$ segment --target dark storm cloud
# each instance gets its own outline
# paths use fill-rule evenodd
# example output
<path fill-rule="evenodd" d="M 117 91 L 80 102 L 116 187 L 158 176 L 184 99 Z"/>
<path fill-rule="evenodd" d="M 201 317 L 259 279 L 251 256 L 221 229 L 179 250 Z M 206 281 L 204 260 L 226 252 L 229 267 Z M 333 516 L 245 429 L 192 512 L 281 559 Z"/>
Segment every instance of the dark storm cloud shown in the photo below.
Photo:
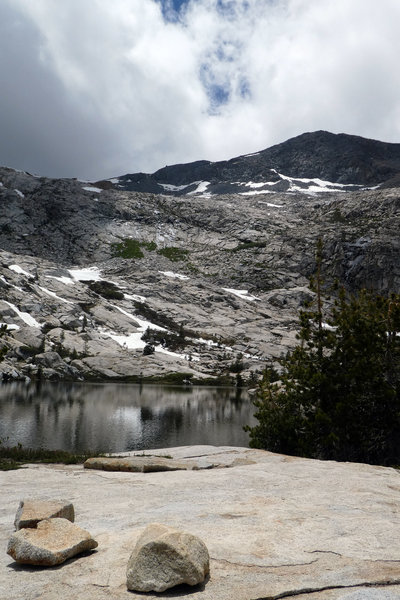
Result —
<path fill-rule="evenodd" d="M 397 29 L 400 18 L 400 2 L 394 0 L 248 0 L 56 0 L 0 0 L 0 163 L 42 174 L 93 179 L 141 170 L 151 171 L 166 164 L 204 158 L 214 160 L 256 151 L 305 131 L 320 129 L 356 134 L 388 141 L 400 141 L 400 73 L 397 67 L 400 45 Z"/>
<path fill-rule="evenodd" d="M 0 105 L 1 134 L 0 141 L 0 164 L 28 170 L 53 176 L 62 176 L 96 175 L 96 163 L 105 164 L 110 149 L 115 145 L 110 134 L 96 118 L 95 114 L 91 115 L 74 105 L 60 81 L 51 70 L 47 68 L 41 57 L 43 39 L 39 31 L 25 18 L 3 3 L 0 9 L 0 62 L 1 82 Z"/>

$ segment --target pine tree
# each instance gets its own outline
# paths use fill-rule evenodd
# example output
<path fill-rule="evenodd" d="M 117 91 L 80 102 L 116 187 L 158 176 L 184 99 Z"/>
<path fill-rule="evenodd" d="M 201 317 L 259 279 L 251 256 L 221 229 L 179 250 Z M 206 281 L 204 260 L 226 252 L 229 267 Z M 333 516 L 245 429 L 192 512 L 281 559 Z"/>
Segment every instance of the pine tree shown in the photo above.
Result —
<path fill-rule="evenodd" d="M 357 295 L 348 296 L 341 288 L 329 319 L 325 316 L 321 287 L 321 245 L 317 250 L 317 271 L 315 280 L 311 286 L 315 294 L 315 304 L 300 312 L 299 344 L 280 361 L 280 370 L 266 369 L 255 400 L 257 424 L 253 427 L 244 427 L 250 434 L 250 446 L 282 453 L 325 459 L 345 460 L 394 465 L 400 462 L 400 296 L 395 294 L 385 298 L 364 290 Z"/>

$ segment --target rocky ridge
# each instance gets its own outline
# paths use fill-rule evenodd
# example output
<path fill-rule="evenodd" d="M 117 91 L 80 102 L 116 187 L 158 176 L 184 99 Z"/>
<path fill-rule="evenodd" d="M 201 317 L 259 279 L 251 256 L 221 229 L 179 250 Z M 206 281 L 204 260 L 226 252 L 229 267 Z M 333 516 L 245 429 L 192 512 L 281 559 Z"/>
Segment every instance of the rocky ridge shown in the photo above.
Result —
<path fill-rule="evenodd" d="M 76 180 L 42 178 L 0 167 L 0 321 L 8 327 L 2 341 L 7 353 L 0 368 L 7 378 L 81 379 L 139 381 L 154 378 L 172 381 L 207 381 L 218 376 L 224 382 L 255 381 L 267 360 L 274 360 L 295 343 L 298 309 L 313 297 L 308 288 L 308 279 L 314 270 L 314 256 L 317 238 L 324 238 L 324 277 L 328 285 L 336 278 L 351 290 L 368 287 L 382 293 L 400 291 L 399 187 L 327 191 L 320 193 L 311 189 L 271 193 L 252 187 L 251 193 L 164 195 L 101 187 Z M 387 153 L 398 149 L 392 143 L 381 157 L 396 167 L 396 158 Z M 298 158 L 295 175 L 311 174 L 300 169 Z M 283 148 L 274 147 L 273 153 L 283 157 Z M 293 143 L 285 160 L 293 160 Z"/>
<path fill-rule="evenodd" d="M 352 190 L 368 186 L 398 186 L 400 179 L 400 144 L 386 143 L 346 134 L 335 134 L 325 131 L 318 131 L 303 134 L 261 151 L 218 162 L 201 161 L 164 167 L 152 174 L 139 173 L 123 175 L 110 180 L 98 182 L 101 186 L 134 191 L 160 193 L 176 195 L 219 194 L 232 193 L 247 194 L 265 192 L 348 190 Z"/>

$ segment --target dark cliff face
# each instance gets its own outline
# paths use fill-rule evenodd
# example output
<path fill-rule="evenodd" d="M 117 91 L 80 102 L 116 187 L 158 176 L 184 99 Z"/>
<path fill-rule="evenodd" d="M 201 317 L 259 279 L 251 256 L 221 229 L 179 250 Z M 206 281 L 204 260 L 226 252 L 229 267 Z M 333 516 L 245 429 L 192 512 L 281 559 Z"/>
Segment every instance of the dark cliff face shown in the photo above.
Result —
<path fill-rule="evenodd" d="M 360 186 L 374 186 L 383 184 L 398 187 L 400 175 L 400 144 L 386 143 L 345 134 L 333 134 L 322 130 L 311 133 L 306 133 L 254 154 L 237 157 L 227 161 L 212 162 L 202 161 L 165 167 L 150 175 L 141 173 L 125 175 L 120 177 L 115 185 L 116 189 L 179 195 L 195 192 L 198 182 L 204 181 L 209 182 L 207 193 L 238 193 L 243 190 L 238 183 L 257 182 L 275 183 L 280 186 L 274 191 L 289 191 L 289 184 L 280 175 L 296 178 L 320 179 L 339 184 L 354 184 Z"/>

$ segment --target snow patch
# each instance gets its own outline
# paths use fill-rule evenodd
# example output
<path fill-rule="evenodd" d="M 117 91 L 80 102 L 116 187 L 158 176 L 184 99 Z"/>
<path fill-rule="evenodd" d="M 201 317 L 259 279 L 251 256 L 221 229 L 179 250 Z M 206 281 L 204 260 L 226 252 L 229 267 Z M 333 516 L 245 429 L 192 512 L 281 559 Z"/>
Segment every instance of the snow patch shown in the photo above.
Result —
<path fill-rule="evenodd" d="M 170 184 L 159 183 L 158 181 L 158 185 L 161 186 L 164 190 L 169 191 L 180 191 L 194 184 L 186 184 L 178 186 Z"/>
<path fill-rule="evenodd" d="M 146 298 L 142 296 L 133 294 L 133 295 L 128 294 L 124 294 L 124 299 L 132 300 L 134 301 L 143 303 L 146 302 Z"/>
<path fill-rule="evenodd" d="M 28 313 L 20 311 L 15 305 L 7 301 L 3 300 L 3 302 L 12 308 L 12 309 L 19 317 L 19 318 L 23 321 L 28 325 L 32 327 L 41 328 L 41 324 Z"/>
<path fill-rule="evenodd" d="M 30 278 L 34 278 L 34 276 L 28 272 L 26 271 L 18 265 L 14 264 L 15 265 L 9 265 L 8 268 L 16 273 L 24 275 Z"/>
<path fill-rule="evenodd" d="M 25 196 L 20 190 L 16 189 L 13 190 L 22 198 L 25 198 Z"/>
<path fill-rule="evenodd" d="M 101 188 L 90 186 L 84 186 L 82 189 L 86 191 L 100 193 L 103 191 Z"/>
<path fill-rule="evenodd" d="M 88 268 L 76 269 L 69 269 L 68 271 L 71 275 L 74 280 L 79 281 L 101 281 L 100 270 L 96 267 L 86 267 Z"/>
<path fill-rule="evenodd" d="M 3 275 L 1 275 L 0 278 L 1 282 L 2 280 L 7 286 L 12 287 L 17 290 L 21 292 L 23 292 L 22 288 L 19 287 L 14 285 L 7 281 Z"/>
<path fill-rule="evenodd" d="M 72 278 L 71 278 L 64 276 L 58 276 L 60 277 L 54 276 L 46 275 L 46 278 L 49 278 L 54 279 L 64 284 L 69 285 L 74 285 L 75 283 Z"/>
<path fill-rule="evenodd" d="M 18 325 L 14 324 L 9 324 L 4 322 L 0 322 L 0 327 L 6 326 L 7 327 L 7 331 L 18 330 L 21 328 Z"/>
<path fill-rule="evenodd" d="M 148 321 L 141 319 L 135 315 L 134 315 L 115 305 L 111 305 L 116 309 L 137 323 L 139 327 L 136 332 L 125 335 L 121 335 L 102 329 L 100 330 L 102 334 L 108 336 L 122 346 L 128 349 L 141 350 L 148 344 L 141 339 L 147 328 L 160 331 L 167 331 L 167 329 L 156 325 Z M 185 360 L 199 361 L 201 359 L 196 356 L 191 356 L 184 354 L 175 353 L 164 348 L 159 344 L 155 346 L 155 352 L 157 352 Z"/>
<path fill-rule="evenodd" d="M 275 204 L 264 201 L 257 201 L 258 204 L 263 204 L 269 206 L 267 207 L 282 208 L 285 206 L 280 204 Z"/>
<path fill-rule="evenodd" d="M 166 331 L 168 330 L 164 328 L 151 323 L 151 322 L 141 319 L 135 315 L 134 315 L 115 305 L 112 305 L 113 307 L 129 318 L 133 320 L 138 324 L 140 329 L 142 330 L 142 334 L 145 332 L 148 327 L 155 330 L 162 331 Z"/>
<path fill-rule="evenodd" d="M 197 188 L 194 190 L 188 193 L 187 195 L 191 195 L 198 194 L 206 192 L 208 185 L 210 185 L 210 182 L 206 181 L 197 181 L 199 182 L 194 182 L 191 184 L 189 185 L 197 185 Z"/>
<path fill-rule="evenodd" d="M 316 193 L 338 191 L 345 191 L 349 188 L 362 188 L 363 186 L 359 184 L 343 184 L 335 183 L 319 179 L 320 178 L 294 178 L 277 173 L 281 179 L 288 181 L 290 185 L 289 191 L 293 192 L 293 191 L 305 193 Z M 308 185 L 308 187 L 301 186 L 300 183 Z"/>
<path fill-rule="evenodd" d="M 74 303 L 63 298 L 59 296 L 55 293 L 43 287 L 39 286 L 38 286 L 42 291 L 48 295 L 57 299 L 65 303 L 71 304 L 75 304 Z"/>
<path fill-rule="evenodd" d="M 242 299 L 249 301 L 260 300 L 260 298 L 254 296 L 248 295 L 248 290 L 241 290 L 229 288 L 222 288 L 223 290 L 233 294 Z"/>
<path fill-rule="evenodd" d="M 158 272 L 170 278 L 174 278 L 182 280 L 189 280 L 189 277 L 185 275 L 181 274 L 178 274 L 171 271 L 160 271 Z"/>

